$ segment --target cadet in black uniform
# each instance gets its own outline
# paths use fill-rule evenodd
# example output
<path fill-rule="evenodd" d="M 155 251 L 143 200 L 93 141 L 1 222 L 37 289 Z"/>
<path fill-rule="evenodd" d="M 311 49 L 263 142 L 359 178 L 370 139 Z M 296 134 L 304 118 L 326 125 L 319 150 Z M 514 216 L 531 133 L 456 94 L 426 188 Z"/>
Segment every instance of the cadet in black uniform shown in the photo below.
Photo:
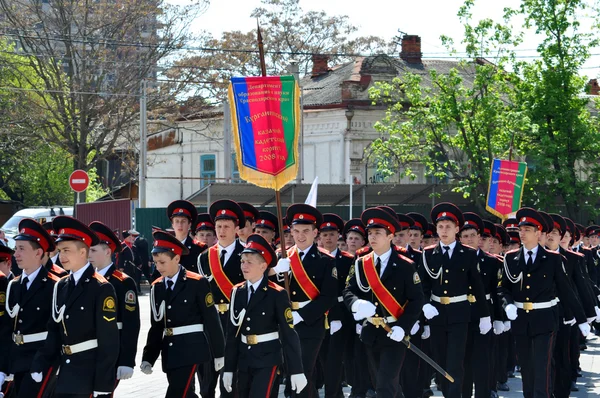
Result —
<path fill-rule="evenodd" d="M 302 363 L 308 382 L 308 387 L 301 392 L 297 397 L 317 397 L 314 376 L 314 372 L 318 354 L 326 332 L 326 313 L 337 303 L 338 292 L 337 271 L 334 258 L 324 250 L 317 247 L 315 240 L 323 220 L 320 212 L 312 206 L 304 204 L 293 204 L 287 209 L 286 216 L 287 224 L 291 226 L 291 232 L 296 245 L 289 249 L 287 258 L 279 260 L 277 265 L 274 269 L 277 274 L 290 271 L 290 283 L 293 323 L 299 335 L 302 349 Z"/>
<path fill-rule="evenodd" d="M 99 274 L 103 276 L 114 288 L 117 300 L 117 325 L 120 332 L 120 348 L 116 371 L 117 382 L 131 378 L 135 367 L 135 359 L 140 328 L 140 316 L 135 281 L 126 274 L 116 269 L 111 259 L 114 252 L 118 252 L 121 248 L 118 238 L 107 226 L 99 222 L 92 222 L 89 226 L 98 236 L 100 243 L 90 248 L 89 261 Z"/>
<path fill-rule="evenodd" d="M 187 254 L 181 256 L 180 263 L 183 267 L 192 272 L 199 273 L 198 260 L 201 253 L 206 250 L 207 246 L 195 244 L 193 239 L 189 235 L 191 227 L 195 223 L 198 214 L 195 206 L 188 201 L 182 200 L 177 200 L 170 203 L 167 209 L 167 215 L 171 221 L 176 238 L 187 248 Z"/>
<path fill-rule="evenodd" d="M 233 286 L 244 280 L 240 264 L 240 257 L 243 247 L 236 238 L 236 234 L 240 226 L 245 224 L 244 212 L 236 202 L 229 200 L 220 200 L 213 203 L 210 207 L 209 212 L 216 229 L 218 243 L 201 254 L 199 261 L 200 271 L 210 283 L 222 327 L 226 330 L 229 314 L 229 303 Z M 202 388 L 204 397 L 213 396 L 218 378 L 218 374 L 211 374 L 210 369 L 206 369 Z M 226 397 L 234 395 L 225 390 L 221 381 L 220 386 L 221 396 Z M 210 379 L 211 381 L 207 386 L 206 381 Z"/>
<path fill-rule="evenodd" d="M 53 384 L 57 368 L 55 363 L 43 371 L 44 383 L 36 383 L 30 376 L 32 362 L 35 354 L 43 345 L 48 335 L 47 325 L 51 315 L 52 296 L 55 283 L 59 281 L 58 277 L 48 271 L 44 265 L 44 254 L 53 250 L 54 242 L 44 228 L 36 221 L 32 219 L 22 219 L 19 224 L 19 233 L 15 238 L 15 256 L 18 267 L 22 270 L 22 274 L 11 281 L 8 286 L 7 293 L 7 313 L 11 319 L 12 339 L 9 356 L 10 360 L 9 373 L 14 375 L 14 386 L 18 397 L 30 397 L 43 396 Z"/>
<path fill-rule="evenodd" d="M 407 349 L 401 342 L 408 334 L 418 318 L 424 301 L 420 278 L 413 261 L 399 253 L 391 244 L 395 231 L 400 228 L 398 221 L 390 214 L 380 208 L 370 208 L 362 213 L 361 218 L 367 229 L 369 242 L 372 248 L 372 252 L 358 259 L 347 278 L 347 286 L 343 293 L 345 305 L 352 311 L 355 320 L 363 320 L 360 338 L 366 346 L 370 365 L 376 374 L 376 392 L 378 397 L 384 398 L 402 396 L 399 377 Z M 383 330 L 382 323 L 392 328 L 390 332 Z"/>
<path fill-rule="evenodd" d="M 66 216 L 58 216 L 53 221 L 54 230 L 58 233 L 57 245 L 60 251 L 61 263 L 70 272 L 70 276 L 62 279 L 55 285 L 52 300 L 51 318 L 48 324 L 48 336 L 43 347 L 36 353 L 31 369 L 33 379 L 38 382 L 42 382 L 42 373 L 60 357 L 60 370 L 57 380 L 55 397 L 83 397 L 87 398 L 91 395 L 110 395 L 114 389 L 116 364 L 119 350 L 119 334 L 117 324 L 117 307 L 115 294 L 112 285 L 99 275 L 87 261 L 89 249 L 100 241 L 93 231 L 76 219 Z"/>
<path fill-rule="evenodd" d="M 158 357 L 162 353 L 162 369 L 166 373 L 169 384 L 165 397 L 170 398 L 180 398 L 199 397 L 195 394 L 194 377 L 197 367 L 207 362 L 211 362 L 211 351 L 214 357 L 214 368 L 218 371 L 224 366 L 224 338 L 222 328 L 217 313 L 214 309 L 214 300 L 208 280 L 200 275 L 186 269 L 180 265 L 181 254 L 187 254 L 187 249 L 180 240 L 165 232 L 159 231 L 153 233 L 154 245 L 152 252 L 154 262 L 162 276 L 153 283 L 151 289 L 151 325 L 142 357 L 141 371 L 146 374 L 152 374 L 152 368 Z"/>
<path fill-rule="evenodd" d="M 462 212 L 451 203 L 440 203 L 431 210 L 431 218 L 435 224 L 440 240 L 439 244 L 424 248 L 422 258 L 421 275 L 426 303 L 423 307 L 423 311 L 430 324 L 432 351 L 436 360 L 454 379 L 454 384 L 443 379 L 442 390 L 445 398 L 460 398 L 462 394 L 462 387 L 464 371 L 463 364 L 471 312 L 468 294 L 474 294 L 479 318 L 479 329 L 481 334 L 487 334 L 492 327 L 490 314 L 481 277 L 477 267 L 478 263 L 476 250 L 456 242 L 456 236 L 464 222 Z"/>
<path fill-rule="evenodd" d="M 122 232 L 123 240 L 121 244 L 121 248 L 116 256 L 117 260 L 117 269 L 120 271 L 132 276 L 133 277 L 139 271 L 138 267 L 141 267 L 141 260 L 138 254 L 134 249 L 133 244 L 133 239 L 134 239 L 129 230 L 123 230 Z M 136 282 L 136 289 L 140 288 L 138 287 Z"/>
<path fill-rule="evenodd" d="M 256 220 L 255 227 L 255 233 L 260 235 L 264 237 L 272 246 L 276 238 L 277 233 L 278 225 L 278 218 L 274 214 L 267 211 L 259 211 L 259 215 Z"/>
<path fill-rule="evenodd" d="M 552 395 L 552 349 L 554 345 L 559 321 L 557 303 L 557 296 L 563 304 L 571 309 L 582 333 L 588 335 L 590 328 L 586 321 L 585 315 L 571 287 L 563 266 L 562 258 L 558 253 L 550 252 L 539 245 L 538 241 L 542 230 L 546 228 L 544 218 L 532 208 L 522 208 L 517 213 L 523 247 L 519 250 L 506 253 L 504 264 L 504 271 L 498 293 L 507 316 L 511 323 L 521 370 L 523 386 L 523 393 L 526 398 L 546 398 Z"/>
<path fill-rule="evenodd" d="M 198 246 L 207 248 L 213 246 L 217 242 L 215 228 L 214 224 L 211 218 L 209 213 L 202 213 L 197 216 L 196 225 L 194 229 L 195 233 L 195 237 L 194 242 Z"/>
<path fill-rule="evenodd" d="M 308 384 L 303 372 L 299 337 L 294 329 L 290 300 L 284 289 L 269 280 L 266 274 L 267 269 L 275 266 L 277 259 L 271 244 L 260 235 L 254 234 L 248 237 L 246 246 L 241 255 L 241 265 L 246 281 L 236 285 L 232 292 L 230 315 L 228 323 L 224 375 L 224 387 L 231 393 L 234 373 L 238 375 L 238 393 L 241 398 L 250 397 L 269 397 L 275 384 L 277 368 L 281 366 L 284 357 L 293 389 L 298 393 Z"/>
<path fill-rule="evenodd" d="M 245 224 L 239 228 L 238 233 L 238 239 L 241 245 L 245 246 L 248 236 L 252 234 L 254 230 L 256 221 L 259 217 L 259 211 L 252 205 L 248 203 L 244 202 L 238 202 L 238 204 L 242 209 L 244 214 L 245 220 Z"/>

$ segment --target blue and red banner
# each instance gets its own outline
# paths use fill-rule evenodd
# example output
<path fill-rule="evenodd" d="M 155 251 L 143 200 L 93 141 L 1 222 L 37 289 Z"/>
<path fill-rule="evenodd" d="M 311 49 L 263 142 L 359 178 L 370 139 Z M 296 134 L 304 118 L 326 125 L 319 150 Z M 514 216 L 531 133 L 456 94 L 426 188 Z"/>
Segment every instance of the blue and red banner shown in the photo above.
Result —
<path fill-rule="evenodd" d="M 491 213 L 503 219 L 508 218 L 509 214 L 514 213 L 520 208 L 527 169 L 527 164 L 522 162 L 494 159 L 492 163 L 490 177 L 486 208 Z"/>
<path fill-rule="evenodd" d="M 237 164 L 241 178 L 258 186 L 278 190 L 297 176 L 298 168 L 298 140 L 300 128 L 300 114 L 299 87 L 293 76 L 270 76 L 266 77 L 232 77 L 229 89 L 229 97 Z"/>

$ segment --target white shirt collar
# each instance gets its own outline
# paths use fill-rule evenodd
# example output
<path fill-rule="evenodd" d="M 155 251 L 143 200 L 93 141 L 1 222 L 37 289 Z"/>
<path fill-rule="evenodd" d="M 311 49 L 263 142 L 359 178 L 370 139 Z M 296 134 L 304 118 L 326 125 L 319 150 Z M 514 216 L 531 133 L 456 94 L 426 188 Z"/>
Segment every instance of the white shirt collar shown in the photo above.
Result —
<path fill-rule="evenodd" d="M 330 252 L 331 256 L 336 257 L 337 257 L 338 251 L 339 253 L 339 248 L 336 248 L 334 251 Z"/>
<path fill-rule="evenodd" d="M 254 287 L 254 290 L 255 292 L 259 290 L 258 289 L 264 277 L 263 277 L 255 283 L 250 283 L 250 281 L 247 281 L 247 287 L 249 292 L 251 292 L 250 286 Z"/>
<path fill-rule="evenodd" d="M 111 262 L 109 265 L 104 268 L 100 270 L 96 269 L 96 272 L 103 276 L 103 278 L 111 267 L 113 263 Z"/>
<path fill-rule="evenodd" d="M 219 251 L 226 250 L 228 255 L 233 253 L 233 252 L 235 249 L 236 244 L 236 240 L 234 240 L 233 243 L 226 247 L 223 247 L 219 242 Z"/>
<path fill-rule="evenodd" d="M 530 250 L 526 249 L 523 245 L 523 250 L 526 257 L 526 262 L 528 259 L 528 251 L 532 251 L 533 255 L 532 253 L 533 260 L 535 260 L 538 250 L 539 245 L 537 245 L 532 249 Z"/>
<path fill-rule="evenodd" d="M 168 287 L 167 281 L 172 280 L 173 282 L 173 287 L 172 287 L 174 290 L 175 285 L 177 282 L 178 277 L 181 271 L 181 267 L 180 267 L 177 273 L 172 277 L 171 278 L 167 277 L 164 278 L 166 288 L 167 287 Z"/>
<path fill-rule="evenodd" d="M 21 283 L 26 276 L 28 279 L 27 288 L 29 288 L 39 273 L 42 267 L 41 264 L 35 271 L 28 275 L 23 271 L 21 279 Z"/>
<path fill-rule="evenodd" d="M 71 272 L 71 275 L 73 275 L 74 281 L 76 286 L 82 276 L 85 271 L 91 266 L 89 262 L 86 265 L 77 271 L 75 272 Z"/>
<path fill-rule="evenodd" d="M 380 256 L 374 253 L 374 259 L 375 265 L 377 262 L 377 258 L 381 259 L 381 263 L 380 276 L 384 274 L 383 273 L 387 265 L 392 253 L 392 249 L 390 247 L 390 249 Z"/>

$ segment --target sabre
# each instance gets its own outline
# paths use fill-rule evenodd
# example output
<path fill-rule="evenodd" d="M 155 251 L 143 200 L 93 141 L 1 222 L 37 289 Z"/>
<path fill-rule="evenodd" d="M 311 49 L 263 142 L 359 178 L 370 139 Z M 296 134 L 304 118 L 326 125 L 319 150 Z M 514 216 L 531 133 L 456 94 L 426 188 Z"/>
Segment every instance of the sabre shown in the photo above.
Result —
<path fill-rule="evenodd" d="M 410 342 L 410 337 L 406 336 L 401 342 L 410 350 L 426 362 L 442 375 L 448 380 L 452 383 L 454 383 L 454 378 L 432 359 L 415 346 Z M 383 318 L 377 317 L 373 317 L 371 323 L 378 327 L 382 327 L 386 332 L 391 333 L 392 331 L 391 327 L 386 323 Z"/>

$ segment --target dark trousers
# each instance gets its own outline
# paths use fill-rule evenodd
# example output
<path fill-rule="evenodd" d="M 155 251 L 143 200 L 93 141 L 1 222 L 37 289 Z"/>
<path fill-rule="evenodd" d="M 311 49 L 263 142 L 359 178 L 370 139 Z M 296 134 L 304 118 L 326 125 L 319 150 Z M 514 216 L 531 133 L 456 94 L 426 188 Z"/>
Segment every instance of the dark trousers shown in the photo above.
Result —
<path fill-rule="evenodd" d="M 262 368 L 254 369 L 250 368 L 243 371 L 239 369 L 237 376 L 237 390 L 240 398 L 268 398 L 271 396 L 277 374 L 277 366 L 269 368 Z"/>
<path fill-rule="evenodd" d="M 507 369 L 508 371 L 509 344 L 511 340 L 510 331 L 496 336 L 496 342 L 497 340 L 496 349 L 497 353 L 496 370 L 496 379 L 498 383 L 506 383 L 508 380 Z M 514 370 L 514 366 L 513 366 L 511 370 Z"/>
<path fill-rule="evenodd" d="M 429 365 L 425 361 L 421 360 L 421 368 L 419 372 L 419 376 L 418 383 L 423 392 L 431 388 L 431 382 L 433 375 L 437 372 Z M 431 338 L 419 341 L 421 350 L 427 355 L 431 357 L 433 356 L 431 349 Z"/>
<path fill-rule="evenodd" d="M 369 363 L 365 345 L 356 333 L 353 337 L 354 359 L 353 366 L 354 364 L 354 384 L 352 386 L 352 390 L 357 398 L 364 398 L 369 388 L 370 388 L 374 385 L 375 375 Z"/>
<path fill-rule="evenodd" d="M 325 397 L 332 398 L 343 396 L 341 384 L 343 379 L 345 364 L 350 362 L 350 356 L 347 352 L 351 351 L 353 341 L 352 334 L 355 334 L 355 330 L 351 330 L 351 325 L 344 324 L 341 329 L 334 334 L 330 336 L 327 351 L 325 365 Z"/>
<path fill-rule="evenodd" d="M 298 394 L 294 393 L 292 394 L 299 398 L 318 398 L 318 393 L 315 384 L 315 369 L 322 341 L 321 339 L 302 339 L 301 337 L 300 341 L 302 353 L 302 362 L 305 375 L 308 381 L 308 385 Z M 292 376 L 288 374 L 288 380 Z"/>
<path fill-rule="evenodd" d="M 568 398 L 570 393 L 571 375 L 570 350 L 571 326 L 565 325 L 561 322 L 559 329 L 556 335 L 556 341 L 554 349 L 553 363 L 554 394 L 554 398 Z"/>
<path fill-rule="evenodd" d="M 437 363 L 441 365 L 454 379 L 455 383 L 450 383 L 447 379 L 443 378 L 441 385 L 443 394 L 445 398 L 461 398 L 462 392 L 462 386 L 464 375 L 463 360 L 464 362 L 465 351 L 468 332 L 468 322 L 448 325 L 431 325 L 431 339 L 432 351 Z"/>
<path fill-rule="evenodd" d="M 516 346 L 516 351 L 521 369 L 523 388 L 523 394 L 525 398 L 552 398 L 552 357 L 555 339 L 556 339 L 556 332 L 550 332 L 533 336 L 523 335 L 514 335 Z"/>
<path fill-rule="evenodd" d="M 90 394 L 56 394 L 55 393 L 54 398 L 90 398 Z"/>
<path fill-rule="evenodd" d="M 570 350 L 571 376 L 571 381 L 576 383 L 578 376 L 577 376 L 580 365 L 580 339 L 583 337 L 578 327 L 571 327 L 570 346 Z"/>
<path fill-rule="evenodd" d="M 370 365 L 376 374 L 376 388 L 377 398 L 404 398 L 403 392 L 400 386 L 400 374 L 406 353 L 406 347 L 401 343 L 397 343 L 396 345 L 383 347 L 383 348 L 367 346 L 367 354 Z"/>
<path fill-rule="evenodd" d="M 473 383 L 475 386 L 475 398 L 489 398 L 491 393 L 491 363 L 493 362 L 492 351 L 492 330 L 485 335 L 480 335 L 478 325 L 471 325 L 468 329 L 464 361 L 464 373 L 462 398 L 471 398 L 473 390 Z M 453 373 L 449 373 L 454 377 Z"/>
<path fill-rule="evenodd" d="M 5 398 L 14 398 L 16 395 L 14 384 L 14 381 L 5 382 L 0 386 L 1 387 L 0 391 L 3 393 Z"/>
<path fill-rule="evenodd" d="M 420 398 L 422 395 L 422 385 L 420 382 L 423 373 L 427 371 L 429 366 L 417 355 L 412 352 L 407 352 L 406 355 L 405 360 L 400 373 L 400 383 L 402 387 L 402 391 L 405 398 Z M 422 348 L 424 340 L 420 340 L 420 332 L 411 338 L 411 344 L 418 348 Z"/>
<path fill-rule="evenodd" d="M 170 370 L 166 372 L 169 385 L 168 386 L 165 398 L 199 398 L 195 393 L 195 382 L 194 378 L 198 364 L 192 366 L 186 366 Z"/>
<path fill-rule="evenodd" d="M 50 367 L 48 371 L 43 373 L 43 377 L 42 382 L 38 383 L 31 378 L 30 372 L 22 372 L 14 374 L 14 381 L 15 397 L 23 398 L 36 397 L 45 397 L 50 396 L 55 386 L 56 376 L 56 368 Z"/>

